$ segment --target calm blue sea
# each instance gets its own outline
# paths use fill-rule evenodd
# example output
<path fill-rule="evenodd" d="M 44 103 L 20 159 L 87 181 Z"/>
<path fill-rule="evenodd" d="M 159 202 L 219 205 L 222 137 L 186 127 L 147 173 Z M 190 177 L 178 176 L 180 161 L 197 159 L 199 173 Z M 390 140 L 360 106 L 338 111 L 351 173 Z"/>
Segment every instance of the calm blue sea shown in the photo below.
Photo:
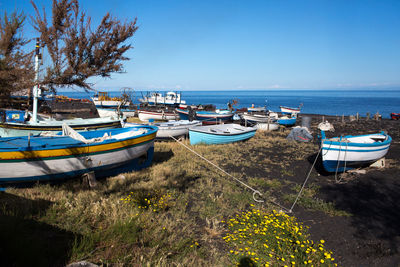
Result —
<path fill-rule="evenodd" d="M 227 103 L 231 100 L 238 100 L 237 108 L 249 107 L 253 104 L 256 106 L 267 106 L 268 110 L 279 111 L 279 106 L 297 107 L 301 103 L 303 103 L 302 113 L 306 113 L 332 115 L 354 115 L 358 112 L 361 116 L 365 116 L 368 112 L 372 115 L 378 112 L 385 118 L 389 118 L 391 112 L 400 112 L 400 89 L 380 90 L 369 90 L 242 90 L 220 91 L 181 91 L 182 98 L 189 104 L 214 104 L 218 108 L 227 108 Z M 95 93 L 89 94 L 84 92 L 70 91 L 60 91 L 59 94 L 75 98 L 89 98 Z M 147 93 L 146 91 L 135 91 L 133 95 L 134 102 L 138 104 L 138 99 Z M 109 91 L 110 96 L 120 96 L 120 91 Z"/>

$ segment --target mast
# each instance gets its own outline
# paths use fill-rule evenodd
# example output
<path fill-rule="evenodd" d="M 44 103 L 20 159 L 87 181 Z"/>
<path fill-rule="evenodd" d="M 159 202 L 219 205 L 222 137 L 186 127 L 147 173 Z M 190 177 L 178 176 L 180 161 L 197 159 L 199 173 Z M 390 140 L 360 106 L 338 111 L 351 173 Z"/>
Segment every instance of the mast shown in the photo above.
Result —
<path fill-rule="evenodd" d="M 38 85 L 39 71 L 39 67 L 40 51 L 39 38 L 37 38 L 36 41 L 35 60 L 35 78 L 34 80 L 35 84 L 33 90 L 33 122 L 36 123 L 37 121 L 38 100 L 38 92 L 39 90 Z"/>

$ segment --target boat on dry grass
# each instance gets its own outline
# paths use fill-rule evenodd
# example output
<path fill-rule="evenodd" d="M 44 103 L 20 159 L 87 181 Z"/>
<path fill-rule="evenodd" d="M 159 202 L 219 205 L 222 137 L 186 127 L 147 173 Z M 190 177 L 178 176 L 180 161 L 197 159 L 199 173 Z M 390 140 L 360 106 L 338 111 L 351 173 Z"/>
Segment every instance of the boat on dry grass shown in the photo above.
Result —
<path fill-rule="evenodd" d="M 214 111 L 194 110 L 182 109 L 175 109 L 178 114 L 181 120 L 188 120 L 192 119 L 202 121 L 203 124 L 216 124 L 225 123 L 232 120 L 234 113 L 228 110 L 218 110 L 218 109 Z"/>
<path fill-rule="evenodd" d="M 64 179 L 81 175 L 86 173 L 95 172 L 96 176 L 107 176 L 138 169 L 149 166 L 152 160 L 157 127 L 153 126 L 140 126 L 83 132 L 79 133 L 64 124 L 63 132 L 56 135 L 45 136 L 41 135 L 17 137 L 0 138 L 0 183 L 9 183 Z"/>
<path fill-rule="evenodd" d="M 159 110 L 139 110 L 138 112 L 138 116 L 141 121 L 157 120 L 162 121 L 176 120 L 180 117 L 173 111 L 168 111 L 161 109 Z"/>
<path fill-rule="evenodd" d="M 255 135 L 257 129 L 254 127 L 246 127 L 236 124 L 221 124 L 217 125 L 213 125 L 201 126 L 194 127 L 189 129 L 189 136 L 191 145 L 200 144 L 222 144 L 231 143 L 235 142 L 242 141 L 249 139 Z"/>
<path fill-rule="evenodd" d="M 172 121 L 156 123 L 150 124 L 157 127 L 158 129 L 156 139 L 166 139 L 177 138 L 188 135 L 189 129 L 193 127 L 202 125 L 202 121 L 193 120 L 195 121 L 182 120 L 178 120 L 180 121 Z M 137 126 L 137 124 L 131 123 L 125 123 L 124 127 Z"/>

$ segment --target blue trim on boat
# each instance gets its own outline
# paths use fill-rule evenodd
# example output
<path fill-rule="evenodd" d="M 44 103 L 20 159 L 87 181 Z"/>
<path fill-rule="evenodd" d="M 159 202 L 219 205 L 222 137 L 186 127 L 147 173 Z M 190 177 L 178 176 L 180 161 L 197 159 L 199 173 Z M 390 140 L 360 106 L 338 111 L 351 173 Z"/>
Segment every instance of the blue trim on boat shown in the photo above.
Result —
<path fill-rule="evenodd" d="M 257 130 L 253 130 L 248 132 L 238 134 L 222 135 L 223 134 L 208 133 L 198 132 L 191 129 L 189 129 L 189 135 L 190 143 L 191 145 L 202 144 L 208 144 L 206 145 L 215 144 L 223 144 L 236 142 L 243 141 L 249 139 L 255 135 L 256 131 Z"/>
<path fill-rule="evenodd" d="M 324 169 L 328 172 L 336 172 L 336 168 L 338 172 L 343 172 L 347 170 L 350 170 L 363 165 L 367 165 L 372 163 L 376 161 L 377 160 L 363 161 L 339 161 L 339 167 L 338 165 L 338 161 L 334 160 L 324 160 L 323 163 Z M 344 167 L 346 164 L 346 168 Z"/>
<path fill-rule="evenodd" d="M 341 149 L 331 148 L 327 148 L 323 147 L 323 150 L 329 151 L 330 150 L 335 151 L 339 151 L 356 152 L 372 152 L 384 150 L 388 149 L 388 147 L 380 148 L 381 149 L 367 150 L 357 150 L 351 149 L 351 146 L 347 146 L 347 149 L 345 144 L 344 146 L 342 143 Z"/>

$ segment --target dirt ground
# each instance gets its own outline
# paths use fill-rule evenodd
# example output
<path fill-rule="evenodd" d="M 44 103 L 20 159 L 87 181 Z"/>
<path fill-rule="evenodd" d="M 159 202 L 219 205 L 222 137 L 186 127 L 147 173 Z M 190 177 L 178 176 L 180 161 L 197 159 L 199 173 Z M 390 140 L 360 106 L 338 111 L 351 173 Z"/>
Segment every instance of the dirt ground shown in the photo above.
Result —
<path fill-rule="evenodd" d="M 297 205 L 294 209 L 294 215 L 306 225 L 310 227 L 309 231 L 313 240 L 325 240 L 328 248 L 333 251 L 339 266 L 400 266 L 400 212 L 399 208 L 400 198 L 400 122 L 386 119 L 377 121 L 365 118 L 355 121 L 342 123 L 341 117 L 324 117 L 335 126 L 335 132 L 329 136 L 352 135 L 374 133 L 382 131 L 386 131 L 393 139 L 390 149 L 385 158 L 386 167 L 381 169 L 366 168 L 366 174 L 345 174 L 337 177 L 342 179 L 340 183 L 335 182 L 335 174 L 325 174 L 319 161 L 308 182 L 319 185 L 317 197 L 325 201 L 334 203 L 336 209 L 348 212 L 351 216 L 331 216 L 321 211 L 309 211 Z M 312 116 L 312 129 L 316 137 L 318 123 L 322 121 L 322 116 L 304 114 L 301 116 Z M 304 178 L 304 170 L 301 174 L 293 176 L 297 183 L 302 182 L 300 177 Z M 295 174 L 302 167 L 295 164 L 291 166 Z M 310 168 L 316 155 L 312 155 L 308 160 Z"/>

